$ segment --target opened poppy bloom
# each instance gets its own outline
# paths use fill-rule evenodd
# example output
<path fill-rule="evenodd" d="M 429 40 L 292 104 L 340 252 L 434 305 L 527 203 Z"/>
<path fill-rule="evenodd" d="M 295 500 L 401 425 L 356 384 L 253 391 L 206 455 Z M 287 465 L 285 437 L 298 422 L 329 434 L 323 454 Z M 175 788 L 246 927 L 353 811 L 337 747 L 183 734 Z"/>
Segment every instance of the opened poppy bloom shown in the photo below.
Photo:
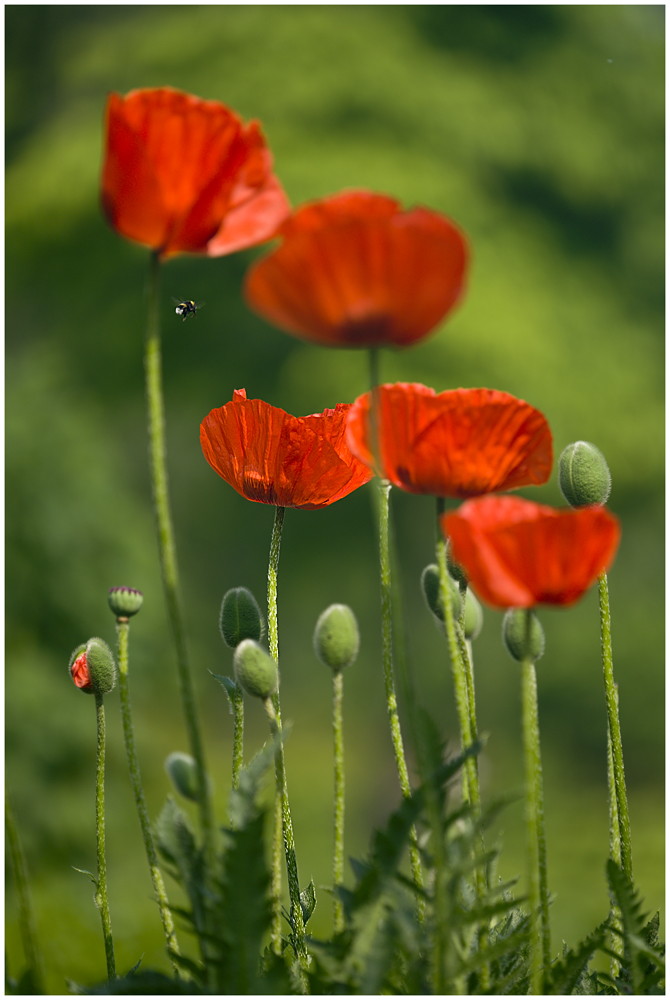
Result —
<path fill-rule="evenodd" d="M 219 256 L 268 240 L 289 212 L 288 200 L 272 171 L 272 159 L 257 121 L 246 124 L 230 109 L 217 101 L 207 101 L 171 88 L 134 90 L 124 97 L 112 92 L 107 101 L 105 121 L 105 156 L 102 175 L 102 206 L 110 223 L 122 236 L 148 246 L 163 258 L 186 252 Z"/>
<path fill-rule="evenodd" d="M 502 608 L 516 607 L 528 608 L 537 604 L 570 605 L 578 600 L 612 562 L 620 540 L 620 526 L 618 520 L 604 508 L 598 506 L 575 509 L 555 509 L 512 496 L 494 496 L 467 501 L 455 512 L 444 514 L 441 519 L 442 530 L 451 542 L 453 557 L 466 571 L 471 585 L 479 597 L 491 605 Z"/>
<path fill-rule="evenodd" d="M 399 488 L 412 493 L 463 498 L 547 482 L 552 468 L 552 436 L 545 417 L 528 404 L 505 392 L 487 389 L 458 389 L 436 394 L 434 390 L 421 384 L 398 383 L 379 387 L 376 420 L 382 475 Z M 352 452 L 370 467 L 374 466 L 370 437 L 371 415 L 371 393 L 366 393 L 354 401 L 347 420 L 347 442 Z"/>
<path fill-rule="evenodd" d="M 350 453 L 346 443 L 346 417 L 351 404 L 338 404 L 335 409 L 326 409 L 323 413 L 297 418 L 260 400 L 248 400 L 243 389 L 234 391 L 233 400 L 222 407 L 211 411 L 201 424 L 200 437 L 203 454 L 214 470 L 240 494 L 250 500 L 277 506 L 314 510 L 330 505 L 369 481 L 372 475 L 369 469 Z"/>
<path fill-rule="evenodd" d="M 402 211 L 396 199 L 363 190 L 346 192 L 303 206 L 284 222 L 277 234 L 284 240 L 278 248 L 252 266 L 246 277 L 245 294 L 249 305 L 272 324 L 303 339 L 327 346 L 354 347 L 407 346 L 425 337 L 454 308 L 463 291 L 468 252 L 464 236 L 449 218 L 424 208 Z"/>

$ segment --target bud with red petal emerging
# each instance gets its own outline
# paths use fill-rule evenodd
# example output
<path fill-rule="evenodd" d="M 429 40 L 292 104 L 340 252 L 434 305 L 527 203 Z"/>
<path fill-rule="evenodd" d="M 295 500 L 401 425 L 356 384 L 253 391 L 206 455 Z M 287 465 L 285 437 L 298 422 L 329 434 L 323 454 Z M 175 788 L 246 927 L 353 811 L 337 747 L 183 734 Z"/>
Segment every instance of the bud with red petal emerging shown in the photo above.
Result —
<path fill-rule="evenodd" d="M 116 665 L 110 648 L 102 639 L 94 637 L 74 650 L 70 659 L 69 668 L 71 676 L 76 686 L 87 693 L 91 693 L 101 696 L 112 691 L 116 682 Z"/>

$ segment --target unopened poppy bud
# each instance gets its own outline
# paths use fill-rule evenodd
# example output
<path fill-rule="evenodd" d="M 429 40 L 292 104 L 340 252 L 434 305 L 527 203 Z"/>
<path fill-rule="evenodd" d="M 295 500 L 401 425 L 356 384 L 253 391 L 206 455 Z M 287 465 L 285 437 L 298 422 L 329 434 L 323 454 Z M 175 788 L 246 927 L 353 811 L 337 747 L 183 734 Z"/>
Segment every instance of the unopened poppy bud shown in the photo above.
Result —
<path fill-rule="evenodd" d="M 198 802 L 198 791 L 197 768 L 194 758 L 187 754 L 180 752 L 173 752 L 166 758 L 164 766 L 177 792 L 187 799 Z"/>
<path fill-rule="evenodd" d="M 140 610 L 143 600 L 143 595 L 141 591 L 125 587 L 115 587 L 109 589 L 108 596 L 108 602 L 111 609 L 117 618 L 128 618 L 135 614 Z"/>
<path fill-rule="evenodd" d="M 431 564 L 424 569 L 421 579 L 421 585 L 428 607 L 440 624 L 444 625 L 444 606 L 442 600 L 439 569 L 437 565 Z M 448 583 L 452 606 L 452 614 L 455 619 L 460 618 L 461 608 L 461 595 L 458 583 L 448 574 Z"/>
<path fill-rule="evenodd" d="M 543 628 L 539 620 L 533 612 L 527 609 L 519 608 L 511 608 L 506 613 L 503 620 L 503 641 L 512 658 L 520 662 L 529 658 L 534 662 L 540 659 L 544 652 L 545 640 Z"/>
<path fill-rule="evenodd" d="M 451 542 L 448 538 L 446 544 L 446 552 L 447 566 L 449 574 L 460 585 L 464 587 L 468 585 L 468 577 L 463 567 L 454 560 Z"/>
<path fill-rule="evenodd" d="M 590 442 L 578 441 L 567 446 L 560 455 L 558 474 L 560 489 L 567 503 L 574 508 L 593 505 L 604 505 L 609 497 L 611 486 L 611 477 L 605 457 L 599 449 Z"/>
<path fill-rule="evenodd" d="M 480 633 L 483 623 L 483 613 L 480 603 L 470 589 L 467 589 L 465 597 L 465 609 L 464 630 L 465 638 L 469 640 L 474 640 Z"/>
<path fill-rule="evenodd" d="M 244 639 L 252 639 L 259 642 L 262 637 L 264 629 L 263 618 L 258 604 L 254 596 L 247 588 L 240 587 L 229 590 L 225 595 L 222 602 L 219 621 L 219 627 L 224 643 L 235 650 Z"/>
<path fill-rule="evenodd" d="M 258 643 L 251 639 L 245 639 L 236 648 L 233 661 L 237 683 L 249 694 L 264 700 L 276 692 L 278 685 L 278 673 L 277 664 L 262 648 Z"/>
<path fill-rule="evenodd" d="M 358 626 L 354 613 L 347 605 L 333 604 L 320 615 L 316 625 L 313 639 L 315 651 L 322 663 L 335 671 L 340 671 L 354 662 L 358 653 L 360 641 Z"/>
<path fill-rule="evenodd" d="M 101 638 L 92 638 L 87 643 L 76 648 L 71 656 L 69 668 L 71 676 L 76 686 L 85 692 L 97 694 L 101 696 L 112 691 L 116 682 L 116 665 L 110 648 Z"/>

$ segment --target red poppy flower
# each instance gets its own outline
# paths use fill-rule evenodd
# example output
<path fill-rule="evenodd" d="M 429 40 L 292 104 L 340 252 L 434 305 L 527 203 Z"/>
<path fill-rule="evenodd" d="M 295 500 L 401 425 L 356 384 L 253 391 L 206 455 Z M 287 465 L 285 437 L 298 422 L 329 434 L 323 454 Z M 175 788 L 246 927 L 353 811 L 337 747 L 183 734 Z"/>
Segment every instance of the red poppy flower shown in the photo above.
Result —
<path fill-rule="evenodd" d="M 458 389 L 436 394 L 434 390 L 420 384 L 397 383 L 378 387 L 379 408 L 377 418 L 382 474 L 399 488 L 413 493 L 464 498 L 548 481 L 552 466 L 552 437 L 545 417 L 528 404 L 505 392 L 486 389 Z M 347 420 L 347 441 L 352 452 L 370 467 L 374 465 L 369 439 L 371 394 L 367 393 L 354 401 Z"/>
<path fill-rule="evenodd" d="M 260 400 L 248 400 L 243 389 L 234 391 L 233 400 L 222 407 L 211 411 L 201 424 L 200 439 L 205 457 L 214 470 L 240 494 L 250 500 L 280 506 L 312 510 L 327 506 L 347 495 L 368 481 L 372 474 L 349 450 L 346 444 L 346 417 L 351 404 L 338 404 L 335 409 L 326 409 L 323 413 L 297 418 Z"/>
<path fill-rule="evenodd" d="M 468 253 L 465 238 L 449 218 L 424 208 L 403 212 L 395 199 L 365 191 L 348 191 L 302 207 L 286 220 L 277 234 L 284 238 L 280 247 L 253 265 L 246 276 L 245 293 L 249 305 L 271 323 L 299 337 L 328 346 L 355 347 L 406 346 L 425 337 L 453 308 L 462 294 Z"/>
<path fill-rule="evenodd" d="M 569 605 L 577 601 L 603 571 L 611 565 L 620 539 L 619 521 L 603 507 L 588 507 L 577 509 L 555 509 L 512 496 L 494 496 L 467 501 L 456 512 L 444 514 L 441 519 L 442 531 L 451 541 L 453 557 L 465 570 L 475 591 L 483 600 L 496 607 L 531 607 L 537 604 Z"/>
<path fill-rule="evenodd" d="M 77 687 L 87 692 L 92 692 L 92 688 L 85 651 L 75 659 L 70 668 L 71 677 Z"/>
<path fill-rule="evenodd" d="M 206 101 L 168 87 L 133 91 L 124 97 L 111 93 L 107 101 L 105 126 L 106 148 L 102 177 L 102 205 L 109 222 L 121 235 L 152 248 L 164 258 L 182 252 L 202 253 L 217 256 L 248 247 L 271 237 L 290 210 L 287 199 L 271 169 L 271 156 L 257 122 L 246 124 L 231 110 L 217 101 Z"/>

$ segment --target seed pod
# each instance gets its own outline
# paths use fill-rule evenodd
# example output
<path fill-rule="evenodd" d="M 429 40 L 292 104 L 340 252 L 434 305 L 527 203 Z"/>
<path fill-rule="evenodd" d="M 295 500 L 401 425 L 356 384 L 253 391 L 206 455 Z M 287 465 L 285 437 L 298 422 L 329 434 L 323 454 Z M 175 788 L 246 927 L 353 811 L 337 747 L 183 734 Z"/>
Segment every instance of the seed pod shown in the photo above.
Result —
<path fill-rule="evenodd" d="M 569 505 L 576 508 L 584 506 L 605 504 L 611 491 L 611 477 L 607 463 L 601 451 L 593 444 L 583 441 L 579 441 L 566 446 L 559 459 L 558 477 L 560 490 Z"/>
<path fill-rule="evenodd" d="M 245 639 L 236 648 L 233 661 L 237 683 L 249 694 L 264 700 L 276 692 L 278 685 L 278 673 L 277 664 L 262 648 L 258 643 L 251 639 Z"/>
<path fill-rule="evenodd" d="M 262 614 L 254 596 L 247 588 L 239 587 L 229 590 L 224 596 L 220 611 L 219 626 L 223 641 L 230 647 L 234 649 L 245 639 L 252 639 L 258 643 L 262 637 L 264 629 Z"/>
<path fill-rule="evenodd" d="M 354 662 L 358 653 L 360 640 L 357 622 L 352 610 L 347 605 L 333 604 L 320 615 L 316 625 L 313 639 L 315 651 L 322 663 L 335 671 L 340 671 Z"/>
<path fill-rule="evenodd" d="M 143 600 L 143 595 L 141 591 L 125 587 L 109 588 L 108 597 L 108 601 L 110 608 L 116 617 L 128 618 L 135 614 L 140 610 Z"/>
<path fill-rule="evenodd" d="M 532 611 L 521 608 L 511 608 L 506 613 L 503 620 L 503 641 L 512 658 L 520 662 L 530 657 L 535 662 L 540 659 L 544 652 L 545 640 L 544 632 L 540 621 Z M 527 616 L 531 618 L 528 626 Z"/>

